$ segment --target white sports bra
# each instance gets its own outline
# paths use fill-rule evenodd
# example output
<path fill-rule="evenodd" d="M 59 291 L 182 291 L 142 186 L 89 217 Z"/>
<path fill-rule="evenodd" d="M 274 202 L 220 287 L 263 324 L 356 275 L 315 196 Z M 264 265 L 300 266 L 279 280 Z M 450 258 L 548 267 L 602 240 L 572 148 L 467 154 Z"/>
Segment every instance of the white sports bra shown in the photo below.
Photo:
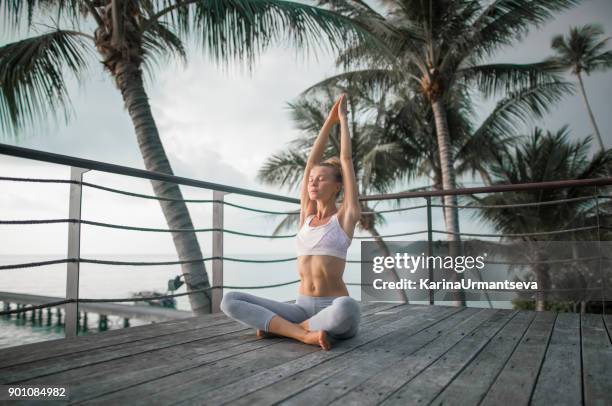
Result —
<path fill-rule="evenodd" d="M 318 226 L 310 226 L 310 222 L 314 215 L 309 215 L 306 219 L 303 226 L 297 234 L 296 239 L 297 256 L 314 255 L 332 255 L 346 260 L 347 249 L 351 244 L 352 240 L 346 233 L 340 224 L 337 218 L 336 212 L 328 223 Z"/>

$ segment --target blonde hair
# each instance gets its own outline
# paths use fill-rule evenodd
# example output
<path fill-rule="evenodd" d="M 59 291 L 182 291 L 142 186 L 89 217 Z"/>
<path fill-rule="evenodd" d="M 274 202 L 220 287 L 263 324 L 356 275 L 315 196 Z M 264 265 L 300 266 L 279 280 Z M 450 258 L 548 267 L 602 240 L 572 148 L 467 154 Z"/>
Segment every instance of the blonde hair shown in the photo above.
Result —
<path fill-rule="evenodd" d="M 338 156 L 333 156 L 318 164 L 318 166 L 324 166 L 332 168 L 334 170 L 335 180 L 343 185 L 343 178 L 341 161 Z M 338 197 L 342 191 L 342 188 L 336 197 Z"/>

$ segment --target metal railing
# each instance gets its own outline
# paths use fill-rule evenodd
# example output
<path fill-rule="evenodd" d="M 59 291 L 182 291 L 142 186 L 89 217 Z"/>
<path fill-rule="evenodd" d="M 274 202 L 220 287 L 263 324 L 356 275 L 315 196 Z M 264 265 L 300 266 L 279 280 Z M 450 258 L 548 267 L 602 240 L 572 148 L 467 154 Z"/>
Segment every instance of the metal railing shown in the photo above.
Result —
<path fill-rule="evenodd" d="M 15 146 L 0 143 L 0 154 L 68 166 L 72 169 L 70 180 L 62 179 L 23 178 L 0 176 L 0 181 L 58 183 L 70 183 L 69 219 L 23 220 L 0 220 L 0 224 L 33 224 L 67 222 L 69 227 L 68 244 L 68 257 L 64 259 L 7 265 L 0 266 L 0 270 L 50 265 L 60 263 L 67 263 L 66 300 L 0 312 L 0 316 L 66 304 L 65 329 L 67 337 L 77 336 L 79 302 L 129 302 L 182 296 L 201 291 L 212 291 L 212 312 L 218 312 L 223 288 L 248 289 L 284 286 L 299 282 L 299 280 L 264 286 L 223 286 L 223 261 L 233 261 L 259 263 L 293 261 L 296 257 L 270 260 L 253 260 L 224 257 L 223 234 L 228 233 L 257 238 L 291 238 L 296 235 L 262 235 L 224 229 L 224 205 L 262 213 L 299 215 L 299 211 L 274 211 L 257 209 L 226 202 L 224 198 L 226 194 L 235 194 L 270 200 L 299 204 L 299 199 L 155 172 Z M 176 230 L 136 227 L 85 220 L 81 219 L 81 199 L 83 186 L 141 198 L 163 200 L 179 200 L 124 191 L 83 181 L 83 173 L 93 170 L 138 178 L 167 182 L 214 191 L 212 200 L 185 199 L 181 201 L 213 204 L 212 228 Z M 94 299 L 79 298 L 79 263 L 95 263 L 113 265 L 149 266 L 178 264 L 212 260 L 212 286 L 202 289 L 193 289 L 188 292 L 154 297 Z M 212 232 L 212 257 L 180 261 L 152 262 L 117 261 L 107 261 L 80 257 L 80 224 L 121 229 L 154 232 Z M 482 193 L 552 189 L 570 187 L 595 187 L 595 195 L 568 199 L 507 205 L 456 205 L 455 207 L 471 209 L 516 207 L 536 205 L 546 205 L 579 200 L 607 198 L 611 196 L 599 195 L 598 187 L 612 185 L 612 177 L 606 178 L 571 180 L 476 187 L 451 190 L 436 190 L 361 196 L 360 201 L 389 200 L 424 198 L 427 203 L 423 205 L 376 211 L 363 211 L 362 214 L 387 213 L 426 208 L 427 228 L 422 230 L 378 236 L 384 238 L 421 234 L 427 234 L 429 255 L 434 234 L 457 234 L 477 237 L 530 236 L 579 231 L 596 228 L 597 226 L 543 232 L 539 233 L 511 234 L 457 233 L 432 229 L 432 207 L 447 207 L 443 204 L 432 204 L 432 197 L 448 195 L 470 195 Z M 355 236 L 354 239 L 373 239 L 369 236 Z M 433 304 L 433 292 L 430 292 L 430 304 Z M 346 260 L 357 264 L 362 261 Z M 358 283 L 347 283 L 347 285 L 361 285 Z"/>

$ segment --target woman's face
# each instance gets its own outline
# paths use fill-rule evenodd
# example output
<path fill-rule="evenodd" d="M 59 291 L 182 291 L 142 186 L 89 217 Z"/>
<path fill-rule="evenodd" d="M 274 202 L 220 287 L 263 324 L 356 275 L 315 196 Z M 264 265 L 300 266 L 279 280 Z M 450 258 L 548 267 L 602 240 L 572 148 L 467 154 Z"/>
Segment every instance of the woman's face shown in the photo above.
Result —
<path fill-rule="evenodd" d="M 337 194 L 341 187 L 340 183 L 335 180 L 334 169 L 324 166 L 316 166 L 311 169 L 308 181 L 308 192 L 311 200 L 328 200 Z"/>

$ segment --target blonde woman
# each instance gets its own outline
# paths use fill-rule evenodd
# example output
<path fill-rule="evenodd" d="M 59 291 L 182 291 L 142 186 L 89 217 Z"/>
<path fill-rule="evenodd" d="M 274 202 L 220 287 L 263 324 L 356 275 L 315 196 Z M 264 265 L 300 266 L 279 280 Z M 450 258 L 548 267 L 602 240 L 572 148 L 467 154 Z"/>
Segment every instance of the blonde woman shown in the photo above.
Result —
<path fill-rule="evenodd" d="M 347 339 L 357 334 L 361 316 L 359 303 L 350 296 L 342 278 L 346 263 L 347 250 L 351 243 L 355 227 L 361 216 L 354 170 L 352 161 L 351 142 L 347 117 L 346 94 L 342 94 L 332 108 L 311 150 L 305 170 L 301 191 L 301 207 L 299 229 L 296 239 L 297 258 L 300 281 L 298 296 L 295 303 L 286 303 L 260 297 L 243 292 L 233 291 L 225 294 L 221 303 L 221 310 L 235 320 L 257 329 L 257 336 L 264 337 L 272 334 L 294 338 L 305 343 L 319 346 L 325 350 L 331 349 L 330 337 L 334 339 Z M 321 162 L 331 129 L 336 123 L 341 125 L 341 155 Z M 338 209 L 336 202 L 339 194 L 344 187 L 344 202 Z"/>

